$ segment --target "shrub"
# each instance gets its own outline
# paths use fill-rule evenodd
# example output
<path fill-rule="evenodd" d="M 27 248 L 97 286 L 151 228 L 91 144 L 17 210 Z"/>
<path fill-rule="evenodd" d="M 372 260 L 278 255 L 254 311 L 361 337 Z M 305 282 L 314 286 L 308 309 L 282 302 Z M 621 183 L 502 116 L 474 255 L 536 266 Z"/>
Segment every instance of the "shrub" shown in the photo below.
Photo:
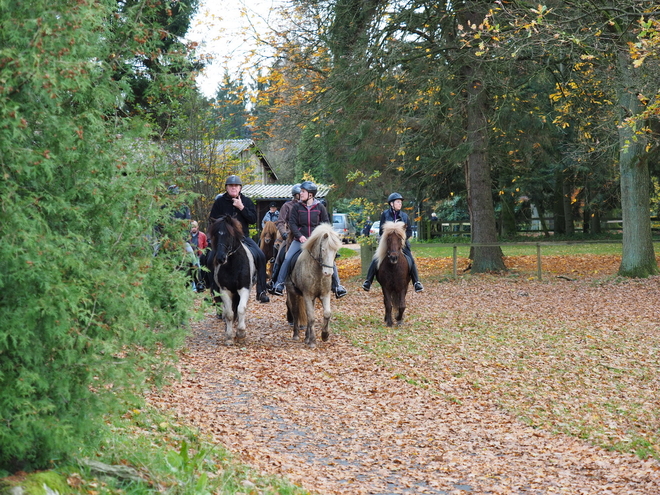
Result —
<path fill-rule="evenodd" d="M 154 225 L 169 223 L 158 192 L 164 188 L 154 178 L 159 159 L 144 139 L 144 127 L 133 121 L 115 119 L 114 114 L 126 90 L 110 77 L 103 61 L 112 58 L 103 22 L 112 11 L 113 2 L 67 2 L 59 1 L 13 2 L 0 12 L 0 205 L 2 212 L 0 254 L 3 268 L 0 280 L 0 470 L 35 469 L 74 452 L 81 444 L 93 442 L 102 427 L 101 416 L 112 407 L 119 396 L 135 392 L 161 374 L 168 352 L 182 343 L 184 322 L 191 295 L 184 289 L 183 274 L 173 270 L 173 261 L 179 258 L 178 250 L 153 256 Z"/>

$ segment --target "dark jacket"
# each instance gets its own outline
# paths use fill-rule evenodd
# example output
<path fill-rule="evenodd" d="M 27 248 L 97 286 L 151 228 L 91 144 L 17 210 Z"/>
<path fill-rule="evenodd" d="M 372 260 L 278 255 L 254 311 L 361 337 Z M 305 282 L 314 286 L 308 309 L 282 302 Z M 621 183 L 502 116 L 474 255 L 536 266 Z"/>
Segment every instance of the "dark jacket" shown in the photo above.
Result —
<path fill-rule="evenodd" d="M 245 237 L 249 237 L 249 225 L 257 223 L 257 215 L 255 206 L 251 199 L 241 193 L 240 197 L 244 207 L 243 211 L 234 207 L 232 199 L 226 192 L 217 197 L 212 207 L 209 217 L 209 226 L 222 215 L 228 215 L 235 218 L 241 223 Z"/>
<path fill-rule="evenodd" d="M 301 202 L 293 203 L 289 215 L 289 226 L 294 239 L 299 241 L 301 236 L 308 238 L 316 227 L 321 223 L 329 223 L 329 218 L 326 208 L 319 202 L 315 200 L 312 206 L 308 207 Z"/>
<path fill-rule="evenodd" d="M 409 218 L 407 214 L 403 211 L 395 212 L 391 207 L 382 213 L 380 219 L 379 235 L 382 236 L 383 232 L 383 226 L 387 221 L 394 222 L 404 222 L 406 225 L 406 239 L 409 239 L 412 235 L 412 226 Z"/>

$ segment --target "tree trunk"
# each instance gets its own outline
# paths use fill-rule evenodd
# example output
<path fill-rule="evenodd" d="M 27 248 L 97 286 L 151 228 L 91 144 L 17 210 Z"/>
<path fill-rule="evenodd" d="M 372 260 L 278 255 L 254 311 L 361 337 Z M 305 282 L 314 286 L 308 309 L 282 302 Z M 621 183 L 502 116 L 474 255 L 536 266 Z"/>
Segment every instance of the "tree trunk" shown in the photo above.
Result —
<path fill-rule="evenodd" d="M 562 202 L 564 215 L 565 225 L 564 232 L 567 234 L 575 234 L 571 197 L 572 197 L 572 185 L 570 181 L 562 174 Z"/>
<path fill-rule="evenodd" d="M 467 95 L 466 109 L 467 125 L 467 142 L 471 151 L 467 157 L 465 171 L 471 227 L 472 243 L 492 244 L 497 243 L 496 219 L 492 197 L 492 184 L 490 168 L 488 161 L 488 126 L 486 93 L 481 79 L 474 69 L 475 65 L 471 67 L 465 67 L 463 73 Z M 503 254 L 499 246 L 475 246 L 473 250 L 472 269 L 474 273 L 506 270 L 503 259 Z"/>
<path fill-rule="evenodd" d="M 634 140 L 634 131 L 629 126 L 621 125 L 626 117 L 640 113 L 640 104 L 634 86 L 634 80 L 629 55 L 625 47 L 619 51 L 619 67 L 622 85 L 619 96 L 619 107 L 622 111 L 619 129 L 619 155 L 623 233 L 623 247 L 621 264 L 618 271 L 619 275 L 629 277 L 645 277 L 659 273 L 653 246 L 650 215 L 650 177 L 648 164 L 644 157 L 644 143 L 639 140 Z"/>
<path fill-rule="evenodd" d="M 501 212 L 501 220 L 500 235 L 504 237 L 509 236 L 515 236 L 517 229 L 515 214 L 515 202 L 513 197 L 509 194 L 500 196 Z"/>

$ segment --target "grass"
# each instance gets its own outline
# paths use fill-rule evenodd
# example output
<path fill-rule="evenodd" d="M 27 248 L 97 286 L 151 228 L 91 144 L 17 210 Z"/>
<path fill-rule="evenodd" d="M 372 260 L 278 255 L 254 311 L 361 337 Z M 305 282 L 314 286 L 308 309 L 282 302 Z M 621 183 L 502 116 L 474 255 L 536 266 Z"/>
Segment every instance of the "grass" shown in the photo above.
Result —
<path fill-rule="evenodd" d="M 580 243 L 574 242 L 563 244 L 558 244 L 546 242 L 540 242 L 542 256 L 577 256 L 585 254 L 598 255 L 621 255 L 622 247 L 620 241 L 614 240 L 610 241 L 594 241 L 587 243 Z M 441 243 L 433 244 L 429 243 L 415 243 L 411 245 L 415 257 L 453 257 L 453 245 Z M 502 249 L 504 256 L 537 256 L 537 246 L 534 241 L 529 244 L 523 245 L 516 243 L 502 243 Z M 468 257 L 470 248 L 468 244 L 458 243 L 457 254 L 460 257 Z"/>
<path fill-rule="evenodd" d="M 460 307 L 432 315 L 428 310 L 408 310 L 405 325 L 390 330 L 380 322 L 366 321 L 362 316 L 338 315 L 335 328 L 375 356 L 378 361 L 408 382 L 444 396 L 450 402 L 455 402 L 463 386 L 488 398 L 510 413 L 531 426 L 574 436 L 611 450 L 634 453 L 641 458 L 653 457 L 660 460 L 660 413 L 657 409 L 657 350 L 660 346 L 660 336 L 640 328 L 611 328 L 586 319 L 578 321 L 526 316 L 500 309 L 490 315 L 482 309 Z M 447 391 L 447 381 L 460 384 Z"/>
<path fill-rule="evenodd" d="M 176 495 L 235 494 L 257 493 L 267 495 L 303 495 L 309 492 L 285 480 L 271 476 L 264 476 L 234 459 L 229 452 L 206 436 L 170 416 L 149 407 L 128 410 L 123 416 L 108 418 L 107 427 L 109 432 L 100 448 L 94 452 L 83 453 L 79 459 L 88 458 L 108 465 L 132 467 L 138 476 L 137 480 L 104 475 L 94 471 L 83 462 L 72 462 L 59 465 L 48 473 L 48 484 L 60 493 L 105 495 L 143 495 L 157 493 L 164 493 Z M 29 490 L 32 485 L 44 486 L 44 473 L 34 473 L 17 480 L 26 494 L 43 493 Z M 4 493 L 0 479 L 0 493 Z"/>

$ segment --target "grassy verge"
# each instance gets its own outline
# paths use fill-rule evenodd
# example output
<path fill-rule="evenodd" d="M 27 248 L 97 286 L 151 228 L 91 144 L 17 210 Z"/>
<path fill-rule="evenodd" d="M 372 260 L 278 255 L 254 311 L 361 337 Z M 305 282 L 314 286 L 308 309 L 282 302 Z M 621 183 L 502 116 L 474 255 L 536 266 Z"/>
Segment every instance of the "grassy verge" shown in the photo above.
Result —
<path fill-rule="evenodd" d="M 577 437 L 608 449 L 634 453 L 641 458 L 654 457 L 660 460 L 660 413 L 657 396 L 660 381 L 657 375 L 660 334 L 649 331 L 648 325 L 624 327 L 604 325 L 588 318 L 576 317 L 574 321 L 521 315 L 514 310 L 485 311 L 481 308 L 463 307 L 445 309 L 434 315 L 426 308 L 419 310 L 408 308 L 405 325 L 394 328 L 384 327 L 379 318 L 365 319 L 362 315 L 339 314 L 334 328 L 374 355 L 378 361 L 392 370 L 393 375 L 443 396 L 450 402 L 460 402 L 462 397 L 478 396 L 491 401 L 522 421 L 532 426 Z"/>
<path fill-rule="evenodd" d="M 282 479 L 262 475 L 237 461 L 226 450 L 198 432 L 173 418 L 151 408 L 130 409 L 121 417 L 109 418 L 107 426 L 109 432 L 99 451 L 82 454 L 79 462 L 59 465 L 51 471 L 21 476 L 13 476 L 0 480 L 0 494 L 9 493 L 12 486 L 20 485 L 25 495 L 44 494 L 44 484 L 60 493 L 104 495 L 138 495 L 160 493 L 187 495 L 222 494 L 270 494 L 301 495 L 310 493 Z"/>

